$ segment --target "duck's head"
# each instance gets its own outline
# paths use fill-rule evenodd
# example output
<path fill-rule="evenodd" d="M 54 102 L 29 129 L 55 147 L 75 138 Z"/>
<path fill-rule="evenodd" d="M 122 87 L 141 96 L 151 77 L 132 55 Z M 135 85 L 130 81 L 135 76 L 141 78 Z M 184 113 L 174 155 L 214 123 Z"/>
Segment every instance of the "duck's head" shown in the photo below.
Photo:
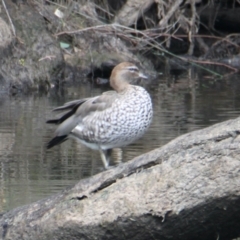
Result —
<path fill-rule="evenodd" d="M 131 84 L 128 84 L 136 79 L 143 78 L 148 78 L 142 73 L 141 73 L 136 65 L 128 62 L 122 62 L 114 67 L 111 74 L 110 79 L 110 84 L 112 88 L 118 92 L 121 92 L 125 90 Z"/>

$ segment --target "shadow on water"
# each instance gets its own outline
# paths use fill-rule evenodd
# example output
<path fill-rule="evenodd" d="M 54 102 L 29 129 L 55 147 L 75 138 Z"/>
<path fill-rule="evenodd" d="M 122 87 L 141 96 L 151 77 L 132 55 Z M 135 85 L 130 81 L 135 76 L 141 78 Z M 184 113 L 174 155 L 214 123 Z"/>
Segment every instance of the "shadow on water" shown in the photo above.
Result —
<path fill-rule="evenodd" d="M 54 116 L 51 111 L 55 107 L 74 99 L 98 95 L 108 89 L 91 86 L 90 82 L 67 87 L 63 92 L 52 92 L 45 94 L 37 94 L 29 96 L 16 96 L 0 95 L 0 102 L 0 211 L 6 210 L 38 200 L 59 191 L 83 178 L 88 177 L 102 171 L 102 163 L 98 152 L 89 149 L 71 140 L 46 152 L 45 145 L 52 136 L 55 126 L 46 125 L 45 121 Z M 134 157 L 165 144 L 179 135 L 239 116 L 240 108 L 240 87 L 239 74 L 223 80 L 216 80 L 201 76 L 189 70 L 179 74 L 163 74 L 159 79 L 152 81 L 148 88 L 153 100 L 154 110 L 154 117 L 151 127 L 142 139 L 122 149 L 115 149 L 112 153 L 112 165 L 122 161 L 128 161 Z"/>

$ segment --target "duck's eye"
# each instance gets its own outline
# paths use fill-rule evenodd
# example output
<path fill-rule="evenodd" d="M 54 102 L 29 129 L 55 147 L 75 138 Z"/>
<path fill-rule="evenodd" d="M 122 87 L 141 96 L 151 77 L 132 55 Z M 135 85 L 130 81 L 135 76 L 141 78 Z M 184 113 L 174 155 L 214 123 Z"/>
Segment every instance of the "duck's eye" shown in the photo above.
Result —
<path fill-rule="evenodd" d="M 132 67 L 128 67 L 128 70 L 131 72 L 138 72 L 139 71 L 137 67 L 135 66 L 130 66 Z"/>

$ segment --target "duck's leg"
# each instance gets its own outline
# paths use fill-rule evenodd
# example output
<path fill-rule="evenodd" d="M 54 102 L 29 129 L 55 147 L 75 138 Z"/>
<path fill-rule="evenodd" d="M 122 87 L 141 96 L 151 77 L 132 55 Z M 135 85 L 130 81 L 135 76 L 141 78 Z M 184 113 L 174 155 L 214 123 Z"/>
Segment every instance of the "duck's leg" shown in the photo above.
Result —
<path fill-rule="evenodd" d="M 109 156 L 108 158 L 107 154 L 108 156 L 107 151 L 106 149 L 105 151 L 100 148 L 99 149 L 100 155 L 104 166 L 106 170 L 109 166 Z"/>

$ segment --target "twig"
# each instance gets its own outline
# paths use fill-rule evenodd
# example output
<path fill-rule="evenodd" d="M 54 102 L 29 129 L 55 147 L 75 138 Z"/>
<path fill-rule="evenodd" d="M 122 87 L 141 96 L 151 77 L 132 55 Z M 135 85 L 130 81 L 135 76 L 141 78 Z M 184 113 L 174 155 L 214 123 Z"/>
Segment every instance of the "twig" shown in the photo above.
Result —
<path fill-rule="evenodd" d="M 43 57 L 38 60 L 39 62 L 44 60 L 47 59 L 51 60 L 57 57 L 54 55 L 49 55 L 44 57 Z"/>
<path fill-rule="evenodd" d="M 50 0 L 44 0 L 47 2 L 51 4 L 52 5 L 54 5 L 63 9 L 66 9 L 66 11 L 68 7 L 57 3 Z M 84 17 L 84 18 L 92 20 L 92 16 L 91 15 L 87 15 L 81 12 L 80 12 L 73 10 L 73 12 L 79 15 Z M 95 21 L 100 22 L 97 18 L 94 18 Z"/>
<path fill-rule="evenodd" d="M 159 23 L 159 26 L 164 27 L 166 26 L 169 20 L 172 16 L 177 10 L 177 8 L 178 10 L 180 6 L 183 1 L 184 0 L 178 0 L 174 2 L 174 3 L 167 13 L 164 17 Z"/>
<path fill-rule="evenodd" d="M 226 64 L 212 61 L 205 60 L 207 61 L 203 60 L 199 60 L 191 59 L 191 63 L 198 63 L 212 65 L 223 66 L 232 70 L 235 72 L 239 71 L 237 70 L 239 69 L 230 66 Z M 180 57 L 179 58 L 184 61 L 188 61 L 187 59 Z M 221 76 L 220 74 L 219 76 Z"/>
<path fill-rule="evenodd" d="M 7 14 L 10 24 L 11 25 L 14 36 L 16 36 L 16 33 L 15 28 L 12 21 L 8 11 L 4 0 L 2 0 L 2 3 Z"/>
<path fill-rule="evenodd" d="M 161 44 L 162 43 L 157 42 L 148 31 L 141 31 L 125 26 L 115 23 L 113 24 L 107 24 L 90 27 L 74 31 L 66 31 L 57 33 L 55 36 L 60 36 L 58 35 L 66 34 L 81 33 L 86 31 L 95 30 L 103 32 L 114 32 L 118 36 L 122 38 L 128 39 L 136 44 L 138 43 L 149 47 L 150 48 L 156 49 L 162 52 L 171 56 L 188 62 L 193 65 L 205 70 L 206 71 L 219 77 L 222 77 L 222 75 L 218 73 L 204 67 L 198 64 L 199 63 L 204 64 L 217 65 L 224 66 L 231 70 L 236 71 L 236 68 L 234 68 L 230 66 L 223 63 L 214 62 L 189 59 L 178 56 L 166 50 Z M 170 34 L 162 34 L 161 36 L 169 36 L 174 37 Z M 192 37 L 198 37 L 201 35 L 192 35 Z M 187 37 L 187 35 L 180 35 L 183 36 Z"/>
<path fill-rule="evenodd" d="M 188 50 L 188 54 L 191 55 L 193 54 L 193 52 L 195 44 L 194 38 L 192 38 L 192 35 L 195 34 L 196 30 L 195 26 L 197 14 L 196 11 L 195 2 L 194 0 L 190 0 L 192 15 L 191 19 L 189 23 L 190 23 L 189 39 L 190 45 Z"/>
<path fill-rule="evenodd" d="M 99 25 L 91 27 L 84 28 L 79 30 L 69 31 L 65 31 L 55 34 L 55 36 L 57 36 L 65 34 L 70 34 L 79 33 L 91 30 L 97 30 L 95 29 L 105 28 L 110 26 L 110 27 L 116 24 L 105 24 L 103 25 Z"/>

